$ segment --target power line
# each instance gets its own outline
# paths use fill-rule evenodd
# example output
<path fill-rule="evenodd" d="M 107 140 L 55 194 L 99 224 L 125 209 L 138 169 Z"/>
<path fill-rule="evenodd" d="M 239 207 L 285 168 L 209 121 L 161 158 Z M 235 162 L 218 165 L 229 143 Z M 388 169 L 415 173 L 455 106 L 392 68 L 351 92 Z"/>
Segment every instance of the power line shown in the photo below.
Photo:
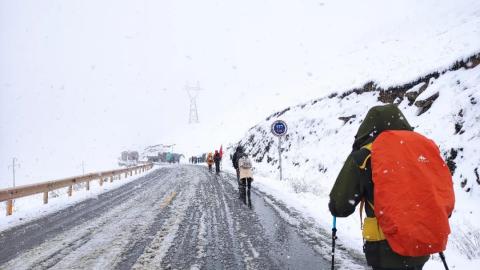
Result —
<path fill-rule="evenodd" d="M 15 188 L 15 177 L 16 175 L 15 170 L 16 168 L 20 168 L 20 164 L 19 164 L 15 162 L 19 160 L 18 159 L 14 157 L 12 160 L 12 165 L 7 166 L 10 168 L 12 168 L 13 182 L 13 188 Z"/>

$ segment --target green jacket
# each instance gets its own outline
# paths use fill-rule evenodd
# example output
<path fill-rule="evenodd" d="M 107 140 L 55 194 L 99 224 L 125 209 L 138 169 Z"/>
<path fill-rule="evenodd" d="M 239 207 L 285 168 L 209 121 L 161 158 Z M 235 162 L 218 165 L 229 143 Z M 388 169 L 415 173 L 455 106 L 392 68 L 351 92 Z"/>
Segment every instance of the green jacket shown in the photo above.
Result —
<path fill-rule="evenodd" d="M 390 105 L 376 106 L 370 109 L 358 130 L 354 142 L 352 151 L 348 156 L 340 172 L 330 193 L 329 209 L 332 214 L 337 217 L 346 217 L 354 213 L 356 207 L 363 198 L 368 201 L 374 204 L 374 198 L 373 194 L 374 187 L 372 179 L 371 166 L 369 157 L 370 151 L 362 147 L 372 142 L 383 130 L 413 130 L 402 113 L 395 105 L 389 104 Z M 424 264 L 428 260 L 429 256 L 415 257 L 407 257 L 396 254 L 390 247 L 387 240 L 373 242 L 367 241 L 364 242 L 364 250 L 368 265 L 387 268 L 401 268 L 407 266 L 419 266 Z M 368 217 L 375 217 L 374 212 L 370 205 L 366 202 L 365 207 L 365 212 Z M 359 167 L 365 164 L 364 170 Z"/>

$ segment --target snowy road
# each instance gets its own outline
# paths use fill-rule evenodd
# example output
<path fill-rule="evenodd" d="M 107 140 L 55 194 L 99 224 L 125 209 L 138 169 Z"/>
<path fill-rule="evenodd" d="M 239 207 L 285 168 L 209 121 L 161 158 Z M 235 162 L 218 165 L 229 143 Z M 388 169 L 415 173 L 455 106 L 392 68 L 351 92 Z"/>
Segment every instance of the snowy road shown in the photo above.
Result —
<path fill-rule="evenodd" d="M 271 197 L 258 191 L 252 192 L 250 199 L 240 197 L 233 177 L 228 174 L 213 175 L 201 166 L 176 166 L 159 169 L 131 183 L 36 221 L 0 233 L 0 269 L 329 269 L 329 235 L 315 227 L 312 221 L 306 220 Z M 348 254 L 340 245 L 338 255 L 342 268 L 361 269 L 361 254 Z"/>

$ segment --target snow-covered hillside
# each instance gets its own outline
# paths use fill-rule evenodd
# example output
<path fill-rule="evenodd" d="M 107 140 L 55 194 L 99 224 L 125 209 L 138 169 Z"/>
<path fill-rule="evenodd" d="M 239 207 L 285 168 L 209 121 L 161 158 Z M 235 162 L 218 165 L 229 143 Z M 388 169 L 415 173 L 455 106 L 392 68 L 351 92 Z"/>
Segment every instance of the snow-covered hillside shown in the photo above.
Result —
<path fill-rule="evenodd" d="M 387 103 L 395 103 L 399 106 L 415 130 L 434 140 L 439 146 L 453 174 L 456 197 L 456 208 L 451 220 L 452 232 L 447 252 L 452 265 L 465 267 L 478 266 L 480 261 L 480 212 L 477 207 L 480 200 L 480 102 L 480 53 L 471 57 L 460 60 L 447 69 L 420 76 L 408 83 L 384 89 L 380 88 L 376 82 L 369 82 L 362 88 L 334 92 L 324 97 L 277 112 L 249 130 L 240 142 L 256 162 L 256 173 L 260 180 L 255 182 L 257 186 L 286 200 L 287 204 L 302 208 L 328 229 L 331 221 L 327 205 L 329 192 L 344 161 L 351 149 L 356 131 L 371 106 Z M 355 215 L 346 219 L 341 219 L 339 233 L 345 244 L 361 250 L 361 236 L 359 218 Z M 272 179 L 278 179 L 278 165 L 277 138 L 270 133 L 271 123 L 280 118 L 288 123 L 289 130 L 282 144 L 283 170 L 284 182 Z M 430 263 L 430 269 L 435 269 L 440 264 Z M 345 242 L 345 238 L 354 240 Z"/>

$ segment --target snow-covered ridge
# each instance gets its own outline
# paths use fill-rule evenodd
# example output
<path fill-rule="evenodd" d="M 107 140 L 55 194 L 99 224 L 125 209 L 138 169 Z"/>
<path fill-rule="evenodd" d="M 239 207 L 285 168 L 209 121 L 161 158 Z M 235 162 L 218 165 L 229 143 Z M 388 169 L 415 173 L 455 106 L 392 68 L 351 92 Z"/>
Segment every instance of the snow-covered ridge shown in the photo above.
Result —
<path fill-rule="evenodd" d="M 480 52 L 466 59 L 459 60 L 448 69 L 420 76 L 408 83 L 383 89 L 374 82 L 368 82 L 361 88 L 333 93 L 327 96 L 285 109 L 269 116 L 263 121 L 250 129 L 240 142 L 256 162 L 256 176 L 278 179 L 278 163 L 277 138 L 270 133 L 271 123 L 279 118 L 286 121 L 289 127 L 288 132 L 282 141 L 283 174 L 286 181 L 277 185 L 283 185 L 299 198 L 314 198 L 313 203 L 319 206 L 316 211 L 324 215 L 329 215 L 327 207 L 328 194 L 344 161 L 351 149 L 356 131 L 371 106 L 389 103 L 397 104 L 416 131 L 434 140 L 438 145 L 452 172 L 456 197 L 456 206 L 454 215 L 451 220 L 452 236 L 449 245 L 449 251 L 461 254 L 459 258 L 480 259 L 480 242 L 474 239 L 480 239 L 480 212 L 476 208 L 480 199 L 480 179 L 479 175 L 480 159 L 480 120 Z M 359 239 L 358 218 L 349 218 L 352 239 Z"/>
<path fill-rule="evenodd" d="M 450 71 L 455 71 L 462 68 L 469 69 L 473 68 L 480 64 L 480 52 L 468 57 L 457 61 L 452 65 L 446 69 L 439 71 L 437 71 L 421 76 L 414 80 L 404 84 L 398 85 L 393 85 L 386 88 L 379 87 L 377 83 L 373 81 L 366 82 L 361 88 L 356 88 L 339 93 L 338 91 L 334 91 L 326 97 L 323 97 L 304 103 L 294 106 L 303 108 L 309 104 L 313 105 L 318 102 L 326 98 L 332 98 L 338 96 L 342 98 L 354 93 L 359 94 L 366 92 L 376 91 L 379 92 L 378 100 L 387 103 L 393 103 L 397 97 L 402 100 L 405 97 L 406 92 L 411 93 L 406 96 L 412 103 L 418 95 L 413 94 L 423 92 L 426 88 L 422 83 L 428 84 L 429 81 L 433 78 L 437 79 L 440 76 Z M 267 121 L 275 117 L 279 117 L 292 108 L 288 107 L 283 110 L 274 113 L 266 118 Z"/>

